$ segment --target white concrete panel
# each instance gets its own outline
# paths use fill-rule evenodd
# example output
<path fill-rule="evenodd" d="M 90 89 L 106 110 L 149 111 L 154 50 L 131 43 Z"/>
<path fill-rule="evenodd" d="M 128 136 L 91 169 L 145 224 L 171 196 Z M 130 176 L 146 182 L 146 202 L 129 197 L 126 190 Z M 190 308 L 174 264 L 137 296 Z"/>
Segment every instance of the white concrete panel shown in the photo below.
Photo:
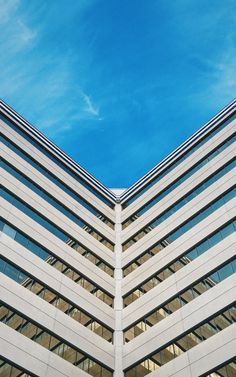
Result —
<path fill-rule="evenodd" d="M 44 234 L 43 233 L 39 241 L 41 245 L 46 247 L 49 251 L 53 250 L 53 254 L 73 268 L 86 277 L 86 276 L 100 287 L 112 295 L 114 295 L 115 290 L 114 289 L 115 284 L 114 279 L 107 274 L 85 258 L 69 246 L 60 241 L 58 246 L 52 243 L 54 242 L 47 242 L 47 239 L 44 238 Z M 12 222 L 17 229 L 21 229 L 24 233 L 29 234 L 35 241 L 36 239 L 30 231 L 26 233 L 25 230 L 30 230 L 30 226 L 21 228 L 22 220 L 21 216 L 17 217 L 15 216 Z M 15 248 L 23 247 L 15 241 Z M 30 250 L 26 249 L 25 250 L 26 253 L 34 255 Z M 63 247 L 65 244 L 65 252 L 61 247 L 60 243 L 63 243 Z M 42 244 L 41 240 L 45 240 L 43 245 Z M 38 262 L 39 257 L 35 256 Z M 2 211 L 3 214 L 6 211 Z M 8 239 L 7 237 L 6 243 Z"/>
<path fill-rule="evenodd" d="M 143 245 L 149 245 L 151 240 L 155 239 L 156 234 L 160 238 L 159 234 L 160 234 L 163 228 L 168 229 L 168 232 L 176 227 L 199 211 L 216 198 L 221 195 L 227 190 L 234 186 L 235 182 L 236 168 L 235 168 L 226 174 L 219 180 L 215 184 L 210 186 L 196 197 L 182 207 L 143 237 L 139 240 L 133 245 L 128 248 L 124 253 L 131 253 L 135 249 L 143 247 Z M 122 243 L 126 242 L 128 239 L 122 238 Z M 147 222 L 152 219 L 147 218 Z"/>
<path fill-rule="evenodd" d="M 2 216 L 12 224 L 14 225 L 17 218 L 22 220 L 26 224 L 30 224 L 32 231 L 28 234 L 30 234 L 31 238 L 36 240 L 39 238 L 38 242 L 42 245 L 49 241 L 49 245 L 53 243 L 56 245 L 63 250 L 67 250 L 68 253 L 74 256 L 76 255 L 75 259 L 79 253 L 74 250 L 64 242 L 57 237 L 43 226 L 39 224 L 7 201 L 0 197 L 0 205 Z M 100 248 L 100 244 L 98 248 L 97 248 L 90 244 L 91 248 L 87 245 L 83 245 L 81 240 L 75 230 L 69 233 L 75 233 L 76 238 L 80 244 L 92 252 L 106 262 L 111 266 L 114 266 L 114 253 L 105 248 L 106 250 Z M 85 261 L 81 264 L 90 263 L 91 267 L 95 271 L 99 269 L 94 264 L 90 262 L 84 257 L 81 258 Z M 105 272 L 103 272 L 104 280 L 108 279 Z M 36 233 L 41 235 L 39 237 L 36 236 Z M 48 250 L 49 248 L 47 245 L 46 247 Z M 45 237 L 45 242 L 43 241 Z"/>
<path fill-rule="evenodd" d="M 135 201 L 122 211 L 122 222 L 130 216 L 149 201 L 151 197 L 155 196 L 159 192 L 165 187 L 173 182 L 178 176 L 183 174 L 184 172 L 188 170 L 190 166 L 195 165 L 199 160 L 203 158 L 212 150 L 220 144 L 229 137 L 234 134 L 235 130 L 236 120 L 233 120 L 228 126 L 219 132 L 210 139 L 175 168 L 171 172 L 166 174 L 163 178 L 154 185 L 148 189 L 145 193 L 141 194 Z M 160 172 L 166 170 L 163 167 Z"/>
<path fill-rule="evenodd" d="M 201 241 L 214 232 L 223 225 L 235 217 L 235 211 L 233 207 L 231 210 L 226 212 L 220 208 L 211 215 L 206 219 L 198 224 L 194 227 L 194 231 L 189 231 L 162 250 L 124 278 L 122 282 L 122 295 L 124 295 L 133 289 L 148 278 L 148 277 L 153 275 L 172 262 L 172 261 L 177 259 Z"/>
<path fill-rule="evenodd" d="M 47 329 L 57 336 L 58 336 L 89 355 L 100 361 L 111 368 L 114 368 L 113 351 L 113 345 L 108 342 L 63 313 L 56 308 L 16 283 L 4 275 L 1 279 L 1 284 L 0 299 L 7 304 L 24 315 L 33 320 L 38 324 Z"/>
<path fill-rule="evenodd" d="M 101 210 L 101 212 L 108 216 L 109 218 L 114 219 L 114 211 L 110 208 L 92 193 L 62 169 L 58 165 L 52 161 L 44 154 L 35 147 L 24 138 L 12 129 L 1 120 L 0 119 L 1 132 L 11 140 L 18 146 L 22 149 L 27 151 L 28 154 L 42 165 L 49 171 L 53 171 L 53 174 L 57 176 L 63 182 L 80 194 L 83 198 L 89 202 L 93 202 L 97 208 Z"/>
<path fill-rule="evenodd" d="M 122 244 L 210 175 L 221 166 L 225 165 L 235 154 L 235 146 L 231 145 L 196 172 L 127 228 L 122 230 L 121 223 L 212 151 L 235 133 L 236 127 L 236 118 L 223 129 L 212 137 L 160 180 L 137 198 L 132 204 L 122 211 L 118 196 L 114 211 L 48 157 L 3 121 L 0 121 L 1 132 L 14 143 L 31 155 L 38 162 L 65 184 L 115 223 L 114 231 L 96 217 L 30 164 L 3 144 L 2 154 L 6 160 L 76 214 L 105 237 L 115 243 L 114 253 L 19 181 L 7 173 L 1 172 L 2 183 L 13 193 L 17 195 L 103 261 L 115 269 L 113 278 L 11 204 L 1 198 L 0 207 L 1 215 L 10 223 L 44 247 L 107 292 L 114 295 L 114 309 L 108 306 L 64 275 L 13 240 L 2 234 L 0 244 L 0 254 L 73 303 L 96 319 L 115 330 L 112 345 L 56 308 L 3 274 L 0 274 L 0 299 L 7 303 L 44 327 L 115 370 L 114 377 L 124 377 L 123 369 L 133 365 L 201 322 L 212 316 L 218 311 L 235 301 L 236 291 L 236 274 L 229 277 L 190 302 L 125 345 L 123 343 L 123 330 L 216 268 L 235 256 L 235 235 L 229 236 L 124 309 L 122 297 L 167 265 L 178 258 L 203 239 L 235 217 L 236 198 L 231 200 L 169 245 L 126 277 L 122 278 L 122 269 L 213 200 L 235 184 L 235 168 L 184 206 L 122 254 Z M 0 347 L 3 356 L 29 371 L 41 377 L 87 377 L 87 374 L 3 324 L 0 324 Z M 197 377 L 231 358 L 236 348 L 236 335 L 235 324 L 148 375 L 152 377 Z M 236 110 L 235 100 L 224 109 L 211 121 L 147 174 L 129 190 L 134 193 L 147 182 L 162 172 L 184 154 L 183 150 L 189 148 L 219 124 Z M 41 144 L 48 150 L 53 149 L 56 156 L 56 147 L 52 145 L 42 136 L 38 136 Z M 92 180 L 92 186 L 96 189 L 97 181 L 85 171 L 85 176 Z M 7 113 L 7 106 L 0 100 L 0 111 Z M 70 161 L 68 157 L 59 152 L 62 161 Z M 109 197 L 109 191 L 105 189 L 103 197 Z M 98 192 L 103 192 L 103 186 L 99 185 Z M 78 176 L 84 177 L 82 169 Z M 16 114 L 17 123 L 21 118 Z M 14 112 L 8 108 L 12 117 Z M 75 164 L 72 170 L 76 172 Z"/>
<path fill-rule="evenodd" d="M 136 220 L 123 230 L 123 239 L 125 240 L 131 237 L 148 224 L 163 213 L 166 210 L 172 206 L 177 201 L 185 196 L 197 186 L 207 179 L 211 175 L 217 170 L 225 165 L 234 158 L 235 154 L 235 145 L 230 145 L 226 150 L 216 157 L 206 165 L 200 169 L 190 177 L 176 187 L 171 193 L 166 195 L 163 199 L 160 200 L 146 212 L 142 215 Z"/>
<path fill-rule="evenodd" d="M 26 176 L 32 181 L 37 183 L 37 185 L 45 190 L 52 196 L 81 218 L 83 220 L 95 228 L 101 233 L 105 236 L 112 241 L 114 241 L 114 231 L 91 212 L 73 198 L 31 165 L 3 144 L 1 149 L 2 157 L 18 170 Z"/>
<path fill-rule="evenodd" d="M 79 253 L 74 249 L 54 236 L 44 228 L 31 220 L 30 218 L 17 209 L 15 209 L 13 214 L 8 211 L 11 209 L 11 204 L 5 201 L 5 205 L 3 208 L 0 204 L 1 213 L 3 218 L 7 219 L 10 224 L 14 224 L 16 228 L 25 234 L 29 234 L 31 238 L 37 242 L 48 251 L 53 251 L 53 254 L 60 259 L 76 270 L 89 277 L 92 281 L 96 281 L 98 285 L 99 285 L 112 294 L 113 294 L 115 285 L 114 279 Z"/>
<path fill-rule="evenodd" d="M 173 215 L 168 219 L 140 240 L 133 245 L 127 250 L 122 254 L 122 267 L 127 265 L 165 237 L 171 232 L 173 231 L 180 225 L 186 221 L 192 216 L 206 206 L 209 202 L 209 198 L 204 197 L 201 202 L 199 197 L 199 199 L 193 203 L 189 203 L 189 208 L 183 208 L 184 213 L 180 213 L 181 210 L 176 214 Z M 175 244 L 179 239 L 179 243 L 190 236 L 190 237 L 194 236 L 196 230 L 200 223 L 207 225 L 210 221 L 210 219 L 214 218 L 219 212 L 221 213 L 226 212 L 230 218 L 230 211 L 235 208 L 236 204 L 236 198 L 232 198 L 227 204 L 225 204 L 208 216 L 203 220 L 199 223 L 194 226 L 188 231 L 186 232 L 176 240 L 172 243 Z M 211 201 L 220 195 L 220 191 L 223 194 L 228 188 L 232 187 L 234 180 L 233 176 L 230 181 L 225 182 L 220 189 L 215 191 Z M 165 249 L 169 248 L 169 244 L 168 246 Z M 188 204 L 185 206 L 188 207 Z"/>
<path fill-rule="evenodd" d="M 126 202 L 134 193 L 150 183 L 154 177 L 167 168 L 168 168 L 172 161 L 176 161 L 180 157 L 192 148 L 207 135 L 213 130 L 214 133 L 219 132 L 218 126 L 219 127 L 226 122 L 226 125 L 223 126 L 226 127 L 235 120 L 235 115 L 236 101 L 234 100 L 221 110 L 218 114 L 205 124 L 185 141 L 166 157 L 160 162 L 156 165 L 150 170 L 142 177 L 122 194 L 120 199 L 122 204 Z"/>
<path fill-rule="evenodd" d="M 156 308 L 160 306 L 178 293 L 187 288 L 216 268 L 229 260 L 235 256 L 236 241 L 234 233 L 226 239 L 222 241 L 187 265 L 172 275 L 128 306 L 123 311 L 123 323 L 124 329 L 128 327 L 139 319 L 143 317 Z"/>
<path fill-rule="evenodd" d="M 11 361 L 14 354 L 14 362 L 20 367 L 40 377 L 89 377 L 89 374 L 74 366 L 57 355 L 49 351 L 43 347 L 31 341 L 31 340 L 7 326 L 1 323 L 0 324 L 1 354 L 5 358 Z"/>
<path fill-rule="evenodd" d="M 154 326 L 149 330 L 145 332 L 124 346 L 124 367 L 125 369 L 134 364 L 139 360 L 147 356 L 179 336 L 183 333 L 188 331 L 193 327 L 210 317 L 217 312 L 235 302 L 236 288 L 236 276 L 235 275 L 230 277 L 194 300 L 169 316 Z"/>
<path fill-rule="evenodd" d="M 61 273 L 48 264 L 41 260 L 31 253 L 28 253 L 22 246 L 17 244 L 7 236 L 3 235 L 1 238 L 1 251 L 0 255 L 4 256 L 8 260 L 20 267 L 27 273 L 34 277 L 50 288 L 59 293 L 77 305 L 83 310 L 87 312 L 94 317 L 98 319 L 112 328 L 114 327 L 114 313 L 113 309 L 91 294 L 85 289 L 74 282 L 66 276 Z"/>
<path fill-rule="evenodd" d="M 56 225 L 70 236 L 75 239 L 79 239 L 83 245 L 89 249 L 94 250 L 98 249 L 102 251 L 107 254 L 113 254 L 113 252 L 78 225 L 68 218 L 63 214 L 55 208 L 48 204 L 44 199 L 40 197 L 1 168 L 2 184 L 11 192 L 13 193 L 38 212 L 51 222 Z"/>
<path fill-rule="evenodd" d="M 197 377 L 213 369 L 216 369 L 220 365 L 235 357 L 236 341 L 236 324 L 234 324 L 200 344 L 166 364 L 157 370 L 147 375 L 150 377 Z"/>

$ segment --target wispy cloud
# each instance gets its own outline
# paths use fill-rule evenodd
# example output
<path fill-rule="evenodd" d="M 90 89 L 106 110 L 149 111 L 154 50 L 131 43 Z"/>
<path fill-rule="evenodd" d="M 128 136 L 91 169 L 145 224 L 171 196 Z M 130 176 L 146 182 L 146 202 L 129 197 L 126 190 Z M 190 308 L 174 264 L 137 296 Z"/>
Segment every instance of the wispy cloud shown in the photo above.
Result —
<path fill-rule="evenodd" d="M 20 0 L 7 0 L 9 1 L 0 0 L 0 23 L 1 39 L 0 46 L 3 51 L 7 51 L 7 54 L 12 55 L 18 53 L 30 45 L 34 41 L 37 36 L 37 32 L 34 27 L 30 27 L 27 21 L 23 15 L 19 10 L 20 6 Z"/>
<path fill-rule="evenodd" d="M 206 58 L 203 56 L 194 56 L 192 61 L 199 71 L 200 83 L 192 94 L 192 99 L 202 106 L 214 109 L 219 103 L 218 108 L 224 104 L 225 104 L 234 98 L 236 91 L 236 47 L 230 37 L 229 43 L 222 47 L 220 52 L 216 58 Z M 203 81 L 205 85 L 202 85 Z"/>
<path fill-rule="evenodd" d="M 92 116 L 96 119 L 100 120 L 104 120 L 103 119 L 100 115 L 100 111 L 99 107 L 95 105 L 92 101 L 91 97 L 83 92 L 82 91 L 81 96 L 84 101 L 85 105 L 84 111 L 91 115 Z"/>
<path fill-rule="evenodd" d="M 82 97 L 84 101 L 86 106 L 85 107 L 85 111 L 92 115 L 97 116 L 99 115 L 99 111 L 98 107 L 95 107 L 94 104 L 93 105 L 91 99 L 87 94 L 83 93 L 82 92 Z"/>
<path fill-rule="evenodd" d="M 38 1 L 20 0 L 0 0 L 0 96 L 43 132 L 81 161 L 81 155 L 87 157 L 86 164 L 90 159 L 88 150 L 96 150 L 96 164 L 90 163 L 95 175 L 113 177 L 116 182 L 112 186 L 119 186 L 118 180 L 122 178 L 117 172 L 126 170 L 126 181 L 133 180 L 132 175 L 141 173 L 136 166 L 146 167 L 171 149 L 171 141 L 178 135 L 189 135 L 194 129 L 228 102 L 236 91 L 236 68 L 235 0 L 226 0 L 227 5 L 220 0 L 176 1 L 167 0 L 140 2 L 139 7 L 134 7 L 132 2 L 121 2 L 101 0 L 90 0 L 70 1 L 68 7 L 65 0 Z M 112 161 L 106 175 L 105 168 L 108 153 Z M 119 168 L 125 160 L 125 166 L 129 165 L 130 169 Z M 114 127 L 117 136 L 114 143 Z M 160 143 L 167 138 L 169 143 Z M 170 138 L 174 131 L 176 136 Z M 108 148 L 106 155 L 102 152 Z M 121 159 L 121 151 L 125 151 Z"/>
<path fill-rule="evenodd" d="M 20 0 L 0 0 L 0 32 L 1 36 L 0 45 L 1 51 L 8 52 L 1 55 L 0 66 L 0 85 L 1 97 L 13 105 L 15 100 L 17 104 L 16 109 L 24 115 L 34 124 L 51 137 L 55 137 L 75 127 L 83 133 L 95 126 L 94 120 L 102 120 L 99 106 L 92 100 L 92 96 L 83 90 L 84 76 L 78 73 L 78 60 L 82 61 L 84 53 L 82 46 L 75 51 L 69 48 L 65 49 L 62 54 L 59 46 L 60 40 L 55 43 L 49 43 L 47 32 L 56 32 L 49 28 L 49 19 L 45 21 L 45 7 L 39 8 L 28 10 Z M 91 5 L 91 1 L 81 1 L 75 10 L 80 14 Z M 48 12 L 59 12 L 52 3 L 52 7 L 48 7 Z M 30 18 L 34 10 L 34 23 Z M 29 104 L 33 105 L 29 114 Z M 94 123 L 89 125 L 87 120 Z"/>
<path fill-rule="evenodd" d="M 18 19 L 17 22 L 17 26 L 18 28 L 17 33 L 19 37 L 19 38 L 22 42 L 22 44 L 27 44 L 34 40 L 36 38 L 37 34 L 36 30 L 30 28 L 20 19 Z"/>

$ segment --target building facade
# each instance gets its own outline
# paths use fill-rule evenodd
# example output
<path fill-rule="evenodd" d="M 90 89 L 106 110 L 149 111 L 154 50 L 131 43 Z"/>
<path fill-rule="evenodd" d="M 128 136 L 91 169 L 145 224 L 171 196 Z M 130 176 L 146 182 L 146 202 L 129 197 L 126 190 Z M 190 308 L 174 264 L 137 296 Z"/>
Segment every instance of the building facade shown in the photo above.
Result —
<path fill-rule="evenodd" d="M 232 102 L 184 143 L 131 187 L 120 194 L 105 187 L 1 100 L 0 107 L 1 151 L 0 294 L 0 377 L 32 376 L 49 377 L 144 377 L 195 377 L 212 376 L 236 377 L 236 284 L 235 155 L 236 101 Z"/>

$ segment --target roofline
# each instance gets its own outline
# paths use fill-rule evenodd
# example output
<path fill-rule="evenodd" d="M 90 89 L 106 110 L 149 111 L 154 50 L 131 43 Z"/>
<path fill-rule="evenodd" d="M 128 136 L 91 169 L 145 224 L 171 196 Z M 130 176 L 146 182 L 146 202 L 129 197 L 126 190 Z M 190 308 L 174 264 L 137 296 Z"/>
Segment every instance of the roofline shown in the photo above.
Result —
<path fill-rule="evenodd" d="M 19 114 L 1 99 L 0 100 L 0 111 L 3 110 L 18 123 L 17 125 L 19 126 L 37 141 L 47 149 L 55 156 L 61 160 L 66 165 L 74 169 L 77 174 L 94 188 L 96 189 L 115 205 L 116 201 L 116 195 L 105 186 L 84 168 L 71 158 L 61 149 L 55 144 L 51 141 L 42 133 L 31 124 L 27 121 Z"/>
<path fill-rule="evenodd" d="M 165 158 L 150 170 L 123 193 L 117 199 L 122 203 L 128 200 L 152 180 L 162 171 L 170 165 L 169 163 L 174 159 L 178 158 L 183 152 L 187 151 L 187 149 L 192 147 L 195 142 L 196 142 L 211 129 L 218 125 L 217 123 L 235 112 L 236 108 L 236 99 L 234 99 L 205 124 L 197 131 L 179 146 Z"/>
<path fill-rule="evenodd" d="M 94 188 L 98 190 L 107 199 L 114 203 L 123 203 L 128 200 L 144 187 L 160 173 L 168 167 L 172 161 L 177 159 L 183 152 L 185 152 L 193 146 L 195 142 L 199 141 L 207 132 L 215 127 L 217 127 L 218 123 L 233 114 L 236 110 L 236 99 L 233 100 L 220 111 L 197 131 L 178 147 L 165 158 L 134 183 L 131 187 L 125 190 L 120 196 L 116 195 L 79 164 L 71 158 L 61 149 L 27 121 L 19 114 L 1 99 L 0 100 L 0 110 L 4 110 L 8 115 L 18 122 L 21 127 L 37 141 L 63 162 L 67 166 L 74 169 L 77 174 Z"/>

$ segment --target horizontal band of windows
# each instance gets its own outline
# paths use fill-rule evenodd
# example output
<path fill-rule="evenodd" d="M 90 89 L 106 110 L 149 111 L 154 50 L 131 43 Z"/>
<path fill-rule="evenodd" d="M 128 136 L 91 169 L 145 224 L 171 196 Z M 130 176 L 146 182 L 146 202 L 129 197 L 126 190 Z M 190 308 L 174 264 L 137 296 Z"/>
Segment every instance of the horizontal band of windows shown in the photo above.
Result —
<path fill-rule="evenodd" d="M 34 209 L 30 207 L 24 202 L 9 191 L 4 188 L 0 190 L 3 198 L 21 211 L 27 216 L 33 220 L 50 232 L 56 237 L 62 241 L 69 246 L 73 248 L 79 252 L 83 255 L 79 249 L 82 248 L 82 250 L 89 250 L 85 247 L 78 241 L 63 231 L 58 227 L 45 218 Z"/>
<path fill-rule="evenodd" d="M 49 303 L 70 317 L 95 333 L 103 338 L 109 342 L 112 342 L 112 331 L 85 312 L 80 308 L 70 301 L 35 278 L 4 258 L 0 257 L 0 271 L 7 276 L 42 299 Z M 71 271 L 63 271 L 62 273 L 68 276 Z M 74 276 L 74 281 L 76 282 L 82 278 L 78 275 L 77 280 Z M 98 293 L 97 291 L 92 294 Z M 102 295 L 102 292 L 99 294 Z"/>
<path fill-rule="evenodd" d="M 210 371 L 209 371 L 203 375 L 202 375 L 198 377 L 236 377 L 236 357 L 232 358 L 234 359 L 228 361 L 222 365 Z"/>
<path fill-rule="evenodd" d="M 0 114 L 0 119 L 5 123 L 12 129 L 20 135 L 31 144 L 38 150 L 45 155 L 54 163 L 58 166 L 69 175 L 78 182 L 90 192 L 92 193 L 99 199 L 104 203 L 111 208 L 114 208 L 114 203 L 107 199 L 105 195 L 103 195 L 86 181 L 86 180 L 82 178 L 67 166 L 58 158 L 51 153 L 46 148 L 41 145 L 19 127 L 12 122 L 8 119 L 2 114 Z"/>
<path fill-rule="evenodd" d="M 66 265 L 65 261 L 60 259 L 54 254 L 24 233 L 20 231 L 15 227 L 4 219 L 0 217 L 0 230 L 3 231 L 3 224 L 7 224 L 9 228 L 5 227 L 4 230 L 8 236 L 14 239 L 27 249 L 44 260 L 51 256 L 59 261 L 61 261 L 62 265 Z M 112 277 L 114 276 L 114 268 L 105 263 L 105 262 L 90 251 L 86 249 L 81 245 L 74 241 L 71 241 L 67 244 L 70 246 L 77 252 L 92 263 Z"/>
<path fill-rule="evenodd" d="M 234 159 L 228 163 L 223 167 L 222 167 L 212 175 L 198 185 L 192 190 L 178 201 L 172 205 L 160 215 L 147 225 L 143 228 L 131 239 L 124 244 L 124 251 L 138 241 L 168 218 L 175 213 L 185 205 L 200 194 L 209 187 L 219 180 L 236 167 L 236 160 Z"/>
<path fill-rule="evenodd" d="M 202 209 L 189 219 L 183 223 L 174 230 L 168 234 L 139 256 L 136 260 L 142 261 L 142 264 L 152 257 L 157 254 L 163 249 L 169 245 L 192 228 L 210 215 L 229 201 L 235 197 L 235 188 L 232 188 L 214 200 Z M 125 271 L 125 276 L 127 273 L 132 271 L 126 269 L 135 262 L 133 261 L 128 265 L 124 267 L 123 271 Z"/>
<path fill-rule="evenodd" d="M 176 167 L 196 151 L 209 140 L 215 135 L 222 130 L 230 123 L 236 118 L 235 114 L 228 119 L 216 128 L 211 131 L 207 134 L 193 146 L 183 154 L 163 171 L 155 177 L 137 192 L 129 199 L 122 204 L 122 209 L 124 209 L 133 203 L 136 199 L 142 195 L 159 181 L 166 175 L 168 174 Z"/>
<path fill-rule="evenodd" d="M 146 280 L 146 281 L 139 285 L 126 295 L 124 297 L 124 306 L 126 307 L 140 297 L 154 288 L 169 277 L 206 252 L 211 248 L 223 240 L 230 235 L 236 232 L 236 219 L 223 226 L 213 233 L 176 259 L 160 270 Z"/>
<path fill-rule="evenodd" d="M 221 153 L 227 148 L 235 142 L 236 136 L 234 135 L 227 140 L 222 143 L 221 146 L 218 146 L 205 157 L 199 161 L 182 175 L 177 178 L 177 179 L 151 199 L 150 201 L 133 214 L 122 224 L 122 228 L 124 229 L 131 224 L 141 216 L 148 210 L 157 203 L 177 188 L 181 184 L 185 181 L 200 169 L 208 163 L 215 157 Z M 152 226 L 152 223 L 146 226 Z"/>
<path fill-rule="evenodd" d="M 23 314 L 15 310 L 4 303 L 1 303 L 0 312 L 0 321 L 6 325 L 30 339 L 45 348 L 61 357 L 67 361 L 93 376 L 96 377 L 100 375 L 107 377 L 111 377 L 113 372 L 103 365 L 98 361 L 82 352 L 76 347 L 63 340 L 51 332 L 45 329 L 34 321 L 28 318 Z"/>
<path fill-rule="evenodd" d="M 50 172 L 43 166 L 35 160 L 19 147 L 12 142 L 4 136 L 0 135 L 0 140 L 3 144 L 32 166 L 44 176 L 70 196 L 90 212 L 103 222 L 113 229 L 114 229 L 114 223 L 103 214 L 94 207 L 78 194 L 65 184 L 51 172 Z"/>
<path fill-rule="evenodd" d="M 171 298 L 160 306 L 148 314 L 136 323 L 124 331 L 124 338 L 125 342 L 128 342 L 140 335 L 142 333 L 148 330 L 153 326 L 193 300 L 201 295 L 218 284 L 231 275 L 236 272 L 236 258 L 235 258 L 222 266 L 218 266 L 217 269 L 213 270 L 193 284 L 189 286 L 184 290 Z"/>
<path fill-rule="evenodd" d="M 96 285 L 90 280 L 82 274 L 59 258 L 52 253 L 43 248 L 33 241 L 32 241 L 19 231 L 4 220 L 0 220 L 0 231 L 2 232 L 19 243 L 34 254 L 38 256 L 53 267 L 68 277 L 72 280 L 77 284 L 84 288 L 90 293 L 95 296 L 108 305 L 112 307 L 113 305 L 113 297 L 102 289 Z"/>
<path fill-rule="evenodd" d="M 15 240 L 23 246 L 42 259 L 47 260 L 50 256 L 58 261 L 63 265 L 67 265 L 70 269 L 75 269 L 70 266 L 63 260 L 59 258 L 49 250 L 42 246 L 27 235 L 19 230 L 11 224 L 4 219 L 0 217 L 0 231 L 4 231 L 7 235 Z M 71 240 L 70 246 L 80 254 L 102 270 L 112 277 L 114 276 L 114 268 L 108 265 L 94 254 L 77 243 L 73 243 Z M 4 225 L 8 225 L 4 227 Z"/>
<path fill-rule="evenodd" d="M 7 172 L 22 183 L 31 190 L 42 198 L 68 218 L 100 242 L 112 250 L 114 249 L 114 245 L 105 237 L 98 232 L 92 227 L 75 214 L 70 210 L 63 205 L 57 200 L 52 196 L 48 194 L 45 190 L 41 188 L 16 169 L 13 166 L 3 159 L 2 159 L 1 163 L 1 167 Z"/>
<path fill-rule="evenodd" d="M 1 357 L 0 358 L 0 376 L 3 377 L 37 377 L 36 375 L 28 372 L 17 365 Z"/>
<path fill-rule="evenodd" d="M 24 233 L 20 231 L 15 227 L 4 219 L 0 217 L 0 228 L 2 232 L 3 227 L 3 223 L 9 225 L 8 232 L 7 234 L 29 250 L 44 260 L 50 255 L 59 260 L 64 264 L 66 264 L 64 260 L 63 261 L 50 251 L 44 247 Z M 114 268 L 109 265 L 89 250 L 84 248 L 84 247 L 75 241 L 71 240 L 66 244 L 73 248 L 77 252 L 92 263 L 113 278 L 114 274 Z"/>
<path fill-rule="evenodd" d="M 233 304 L 229 307 L 224 309 L 210 318 L 198 325 L 193 328 L 170 343 L 161 348 L 157 350 L 148 357 L 144 358 L 144 359 L 134 366 L 125 371 L 125 377 L 143 377 L 148 374 L 158 369 L 162 366 L 206 340 L 233 324 L 236 320 L 236 308 Z"/>

